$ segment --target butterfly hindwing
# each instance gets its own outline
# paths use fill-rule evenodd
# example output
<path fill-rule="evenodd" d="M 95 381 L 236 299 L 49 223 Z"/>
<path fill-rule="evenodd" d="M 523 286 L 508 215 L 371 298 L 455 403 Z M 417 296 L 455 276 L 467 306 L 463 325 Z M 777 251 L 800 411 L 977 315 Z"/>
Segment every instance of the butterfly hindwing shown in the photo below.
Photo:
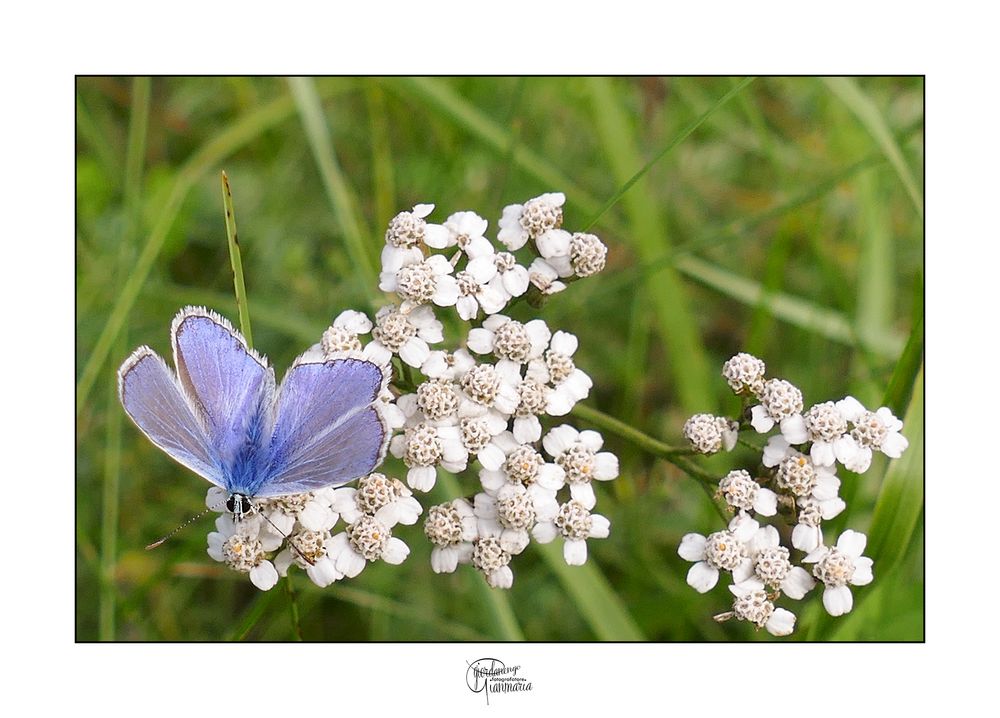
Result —
<path fill-rule="evenodd" d="M 386 374 L 382 368 L 368 360 L 348 358 L 322 362 L 296 362 L 285 376 L 278 393 L 274 426 L 270 447 L 271 466 L 263 483 L 255 492 L 261 497 L 308 491 L 344 483 L 369 473 L 382 461 L 388 441 L 388 429 L 378 407 L 380 394 L 386 383 Z"/>
<path fill-rule="evenodd" d="M 192 410 L 173 373 L 162 359 L 146 346 L 138 348 L 122 365 L 118 373 L 119 398 L 126 412 L 141 431 L 157 446 L 178 462 L 218 486 L 224 486 L 219 463 L 204 428 Z"/>

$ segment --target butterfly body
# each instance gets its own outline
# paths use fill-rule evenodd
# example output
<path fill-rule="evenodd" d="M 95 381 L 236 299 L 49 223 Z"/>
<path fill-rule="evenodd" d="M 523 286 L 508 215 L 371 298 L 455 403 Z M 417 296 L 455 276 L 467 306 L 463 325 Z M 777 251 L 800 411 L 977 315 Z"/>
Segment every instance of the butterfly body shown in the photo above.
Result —
<path fill-rule="evenodd" d="M 278 387 L 266 359 L 249 348 L 241 335 L 224 318 L 204 308 L 184 308 L 174 320 L 171 331 L 176 374 L 149 347 L 139 347 L 119 368 L 119 396 L 128 415 L 149 439 L 174 459 L 227 492 L 234 515 L 246 513 L 253 499 L 307 492 L 344 483 L 371 472 L 384 458 L 390 432 L 382 415 L 380 397 L 388 380 L 387 370 L 363 358 L 324 360 L 299 356 Z"/>

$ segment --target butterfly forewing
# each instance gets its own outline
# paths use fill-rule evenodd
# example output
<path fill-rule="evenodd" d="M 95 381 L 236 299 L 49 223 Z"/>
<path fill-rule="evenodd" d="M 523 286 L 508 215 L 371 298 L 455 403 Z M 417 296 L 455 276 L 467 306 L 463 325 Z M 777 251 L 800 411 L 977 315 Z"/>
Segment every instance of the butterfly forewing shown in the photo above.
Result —
<path fill-rule="evenodd" d="M 123 364 L 119 370 L 119 397 L 126 412 L 142 432 L 156 445 L 177 461 L 216 485 L 223 486 L 223 480 L 217 455 L 214 451 L 204 429 L 183 394 L 176 378 L 163 360 L 147 347 L 140 347 Z"/>
<path fill-rule="evenodd" d="M 211 444 L 224 462 L 230 462 L 247 441 L 248 427 L 257 426 L 257 430 L 266 433 L 274 392 L 274 374 L 264 359 L 248 348 L 242 336 L 222 317 L 205 309 L 187 308 L 178 314 L 173 323 L 172 336 L 176 364 L 180 383 L 204 423 Z"/>
<path fill-rule="evenodd" d="M 382 461 L 387 444 L 388 430 L 377 406 L 385 380 L 383 369 L 370 361 L 359 359 L 343 359 L 319 363 L 298 363 L 289 370 L 278 393 L 275 424 L 270 447 L 271 466 L 265 481 L 257 490 L 257 495 L 270 496 L 307 491 L 341 484 L 369 473 Z"/>

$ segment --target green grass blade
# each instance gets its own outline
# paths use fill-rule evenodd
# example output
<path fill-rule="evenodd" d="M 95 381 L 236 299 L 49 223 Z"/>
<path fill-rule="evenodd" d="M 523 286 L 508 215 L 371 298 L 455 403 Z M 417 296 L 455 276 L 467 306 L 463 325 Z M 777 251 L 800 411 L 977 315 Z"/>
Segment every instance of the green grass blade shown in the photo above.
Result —
<path fill-rule="evenodd" d="M 248 301 L 243 272 L 241 255 L 230 183 L 227 174 L 223 171 L 221 176 L 227 240 L 230 258 L 234 276 L 234 289 L 241 330 L 248 346 L 252 348 L 253 344 Z"/>
<path fill-rule="evenodd" d="M 890 220 L 885 199 L 878 183 L 878 172 L 866 172 L 858 178 L 857 185 L 861 211 L 858 224 L 858 240 L 861 248 L 858 261 L 856 323 L 858 334 L 865 336 L 875 336 L 887 332 L 891 326 L 895 301 L 893 280 L 895 267 Z"/>
<path fill-rule="evenodd" d="M 338 164 L 329 129 L 320 98 L 312 78 L 292 77 L 288 81 L 294 101 L 301 119 L 328 198 L 337 221 L 343 234 L 347 249 L 356 268 L 365 278 L 364 284 L 374 294 L 377 288 L 378 264 L 374 254 L 375 242 L 371 241 L 370 232 L 363 226 L 353 193 Z"/>
<path fill-rule="evenodd" d="M 242 619 L 237 625 L 227 636 L 225 640 L 230 641 L 240 641 L 244 640 L 263 617 L 279 593 L 278 591 L 269 591 L 261 595 L 256 597 Z"/>
<path fill-rule="evenodd" d="M 100 569 L 100 589 L 98 613 L 98 638 L 103 641 L 114 641 L 116 633 L 116 615 L 118 544 L 123 413 L 120 408 L 116 381 L 108 380 L 107 426 L 102 494 Z M 118 276 L 125 276 L 130 263 L 132 242 L 139 229 L 140 203 L 143 170 L 145 161 L 151 90 L 151 82 L 147 76 L 133 79 L 124 178 L 124 219 L 118 259 Z M 128 349 L 125 331 L 118 338 L 118 353 L 124 355 Z"/>
<path fill-rule="evenodd" d="M 463 98 L 444 81 L 436 78 L 418 77 L 388 79 L 389 86 L 411 97 L 415 97 L 442 113 L 460 127 L 479 139 L 496 152 L 502 158 L 514 147 L 512 155 L 513 162 L 549 189 L 561 191 L 566 194 L 568 204 L 579 208 L 586 214 L 596 214 L 600 207 L 600 202 L 592 195 L 579 186 L 567 175 L 521 143 L 517 143 L 509 132 L 476 107 Z"/>
<path fill-rule="evenodd" d="M 433 614 L 369 591 L 351 587 L 345 583 L 336 583 L 325 589 L 329 594 L 342 601 L 364 608 L 408 621 L 414 621 L 432 626 L 443 634 L 457 641 L 488 641 L 492 638 L 464 625 L 443 619 Z"/>
<path fill-rule="evenodd" d="M 100 567 L 100 589 L 98 609 L 98 638 L 102 641 L 114 641 L 116 633 L 116 605 L 117 589 L 115 576 L 118 557 L 118 540 L 122 437 L 122 412 L 120 408 L 116 383 L 108 381 L 107 433 L 105 448 L 104 475 L 102 495 Z M 121 350 L 125 352 L 124 342 L 120 341 Z"/>
<path fill-rule="evenodd" d="M 693 132 L 722 102 L 690 124 L 648 162 L 644 164 L 635 139 L 635 132 L 624 109 L 624 103 L 615 94 L 615 88 L 610 78 L 589 78 L 587 85 L 591 95 L 594 125 L 615 179 L 622 186 L 587 224 L 588 229 L 611 207 L 621 199 L 625 202 L 629 223 L 628 237 L 643 262 L 649 262 L 670 246 L 665 225 L 648 183 L 643 181 L 635 193 L 628 191 L 643 179 L 651 167 Z M 682 282 L 673 267 L 665 267 L 656 283 L 648 283 L 644 286 L 653 308 L 653 320 L 669 358 L 668 365 L 683 407 L 693 413 L 713 404 L 707 357 Z M 727 100 L 748 83 L 744 83 L 726 93 L 722 101 Z"/>
<path fill-rule="evenodd" d="M 900 458 L 892 461 L 884 479 L 875 506 L 866 554 L 874 560 L 875 570 L 883 575 L 888 574 L 899 564 L 909 546 L 923 509 L 924 477 L 923 471 L 924 453 L 924 423 L 923 372 L 921 367 L 915 379 L 912 398 L 904 418 L 903 435 L 909 439 L 909 446 Z"/>
<path fill-rule="evenodd" d="M 315 321 L 289 314 L 287 310 L 279 305 L 255 298 L 254 318 L 257 324 L 278 332 L 282 335 L 310 345 L 321 335 L 327 325 L 321 318 Z M 195 305 L 212 307 L 227 315 L 236 313 L 236 304 L 233 296 L 227 293 L 174 284 L 167 284 L 151 290 L 151 295 L 174 306 L 179 305 Z"/>
<path fill-rule="evenodd" d="M 682 256 L 675 260 L 678 270 L 685 275 L 734 299 L 754 307 L 765 301 L 775 316 L 794 325 L 848 346 L 853 346 L 859 342 L 869 350 L 886 358 L 894 359 L 900 356 L 905 340 L 897 333 L 889 332 L 872 336 L 857 336 L 850 322 L 843 314 L 791 295 L 782 293 L 766 296 L 763 287 L 757 282 L 738 275 L 711 263 L 692 256 Z"/>
<path fill-rule="evenodd" d="M 379 224 L 386 223 L 401 209 L 397 205 L 395 182 L 395 175 L 384 89 L 375 84 L 366 84 L 365 91 L 372 145 L 372 191 L 375 202 L 375 219 Z"/>
<path fill-rule="evenodd" d="M 223 159 L 273 126 L 291 117 L 294 109 L 289 98 L 282 98 L 245 115 L 200 148 L 180 169 L 166 201 L 159 213 L 151 231 L 109 314 L 77 382 L 77 417 L 81 413 L 114 343 L 139 295 L 176 219 L 184 200 L 192 188 Z"/>
<path fill-rule="evenodd" d="M 644 635 L 595 563 L 591 559 L 581 566 L 568 566 L 564 559 L 561 544 L 558 540 L 549 544 L 532 544 L 565 587 L 574 605 L 599 640 L 614 641 L 645 641 Z"/>
<path fill-rule="evenodd" d="M 854 79 L 849 77 L 831 77 L 823 79 L 827 86 L 855 115 L 870 134 L 896 171 L 919 216 L 923 218 L 923 198 L 916 181 L 885 118 L 871 98 L 863 92 Z"/>
<path fill-rule="evenodd" d="M 883 398 L 882 405 L 890 408 L 896 416 L 901 416 L 907 411 L 918 375 L 922 367 L 924 348 L 924 323 L 922 314 L 917 317 L 912 331 L 891 379 L 889 385 Z"/>
<path fill-rule="evenodd" d="M 711 107 L 690 123 L 666 146 L 662 149 L 637 172 L 625 182 L 618 191 L 601 208 L 586 226 L 584 231 L 595 225 L 599 218 L 619 201 L 623 195 L 659 161 L 682 142 L 756 78 L 748 77 L 740 81 L 726 93 Z M 598 105 L 596 115 L 598 119 L 605 116 L 602 110 L 609 111 L 607 117 L 613 119 L 612 123 L 618 130 L 625 130 L 624 119 L 620 104 L 612 102 L 610 79 L 606 78 L 591 78 L 590 82 L 591 88 L 597 97 L 609 103 L 603 106 Z M 627 131 L 613 139 L 617 149 L 627 149 L 619 142 L 630 136 Z M 638 152 L 633 149 L 630 153 L 619 155 L 615 154 L 613 158 L 627 157 L 631 160 L 638 157 Z"/>

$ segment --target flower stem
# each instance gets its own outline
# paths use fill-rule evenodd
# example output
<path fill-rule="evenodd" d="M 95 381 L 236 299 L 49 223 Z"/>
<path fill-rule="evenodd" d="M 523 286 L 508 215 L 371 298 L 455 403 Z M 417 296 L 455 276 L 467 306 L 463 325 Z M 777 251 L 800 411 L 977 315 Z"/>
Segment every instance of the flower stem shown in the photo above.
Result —
<path fill-rule="evenodd" d="M 223 198 L 225 210 L 225 220 L 229 251 L 234 277 L 235 292 L 241 331 L 249 347 L 253 346 L 248 304 L 242 266 L 241 255 L 237 232 L 232 196 L 228 178 L 224 170 L 222 174 Z"/>
<path fill-rule="evenodd" d="M 693 453 L 691 449 L 674 447 L 658 440 L 627 424 L 592 407 L 578 404 L 571 410 L 574 415 L 596 426 L 622 438 L 653 455 L 664 459 L 699 481 L 716 485 L 718 478 L 700 468 L 685 457 Z"/>
<path fill-rule="evenodd" d="M 303 641 L 296 595 L 292 581 L 291 573 L 289 572 L 284 581 L 285 589 L 289 599 L 294 641 Z"/>

